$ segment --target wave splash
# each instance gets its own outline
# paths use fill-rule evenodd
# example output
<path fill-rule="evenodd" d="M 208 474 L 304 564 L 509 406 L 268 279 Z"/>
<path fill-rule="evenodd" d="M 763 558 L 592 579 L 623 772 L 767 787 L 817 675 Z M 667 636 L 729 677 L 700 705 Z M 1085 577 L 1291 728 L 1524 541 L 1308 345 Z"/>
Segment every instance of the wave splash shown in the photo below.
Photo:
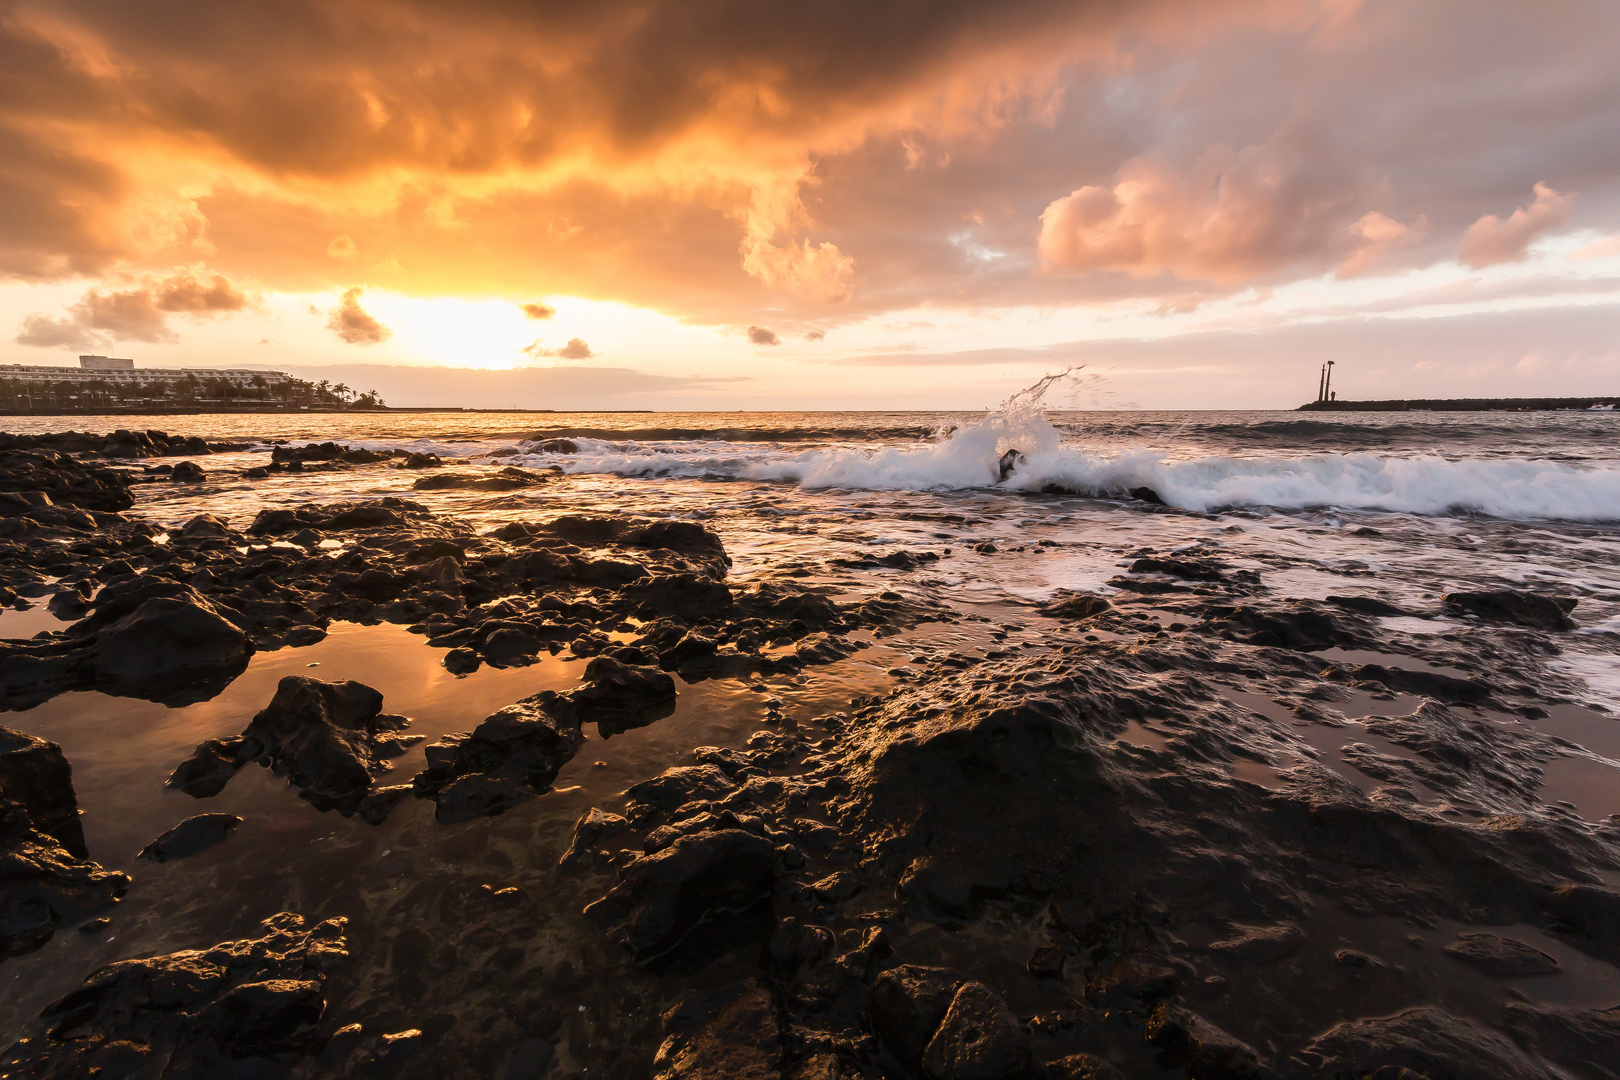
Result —
<path fill-rule="evenodd" d="M 1048 376 L 1011 397 L 980 420 L 938 433 L 931 442 L 873 448 L 825 447 L 797 451 L 717 440 L 636 443 L 577 437 L 577 454 L 537 454 L 538 442 L 524 445 L 524 459 L 561 466 L 566 472 L 787 483 L 810 489 L 1047 492 L 1097 498 L 1126 498 L 1134 489 L 1149 488 L 1166 504 L 1199 513 L 1242 508 L 1381 510 L 1427 515 L 1477 513 L 1510 519 L 1620 520 L 1620 469 L 1530 460 L 1449 460 L 1434 456 L 1388 456 L 1371 453 L 1322 453 L 1245 457 L 1215 455 L 1171 462 L 1158 453 L 1137 449 L 1103 449 L 1068 440 L 1046 417 L 1042 400 L 1076 368 Z M 1005 477 L 1001 467 L 1005 455 L 1016 449 L 1020 456 Z"/>

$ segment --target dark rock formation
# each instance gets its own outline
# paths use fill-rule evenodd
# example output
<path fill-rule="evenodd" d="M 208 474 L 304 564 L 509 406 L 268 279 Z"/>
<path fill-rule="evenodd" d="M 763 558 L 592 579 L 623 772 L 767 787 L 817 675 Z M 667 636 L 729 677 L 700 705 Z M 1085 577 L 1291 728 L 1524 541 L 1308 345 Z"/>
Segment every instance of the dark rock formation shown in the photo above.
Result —
<path fill-rule="evenodd" d="M 162 834 L 142 849 L 138 857 L 151 859 L 160 863 L 172 859 L 186 857 L 216 845 L 226 839 L 242 819 L 236 815 L 217 813 L 198 815 L 188 818 Z"/>
<path fill-rule="evenodd" d="M 560 768 L 570 760 L 583 742 L 577 711 L 570 696 L 546 691 L 492 713 L 469 734 L 449 736 L 425 748 L 428 766 L 414 781 L 417 793 L 435 798 L 438 821 L 447 824 L 502 811 L 531 794 L 547 791 Z"/>
<path fill-rule="evenodd" d="M 33 827 L 56 841 L 73 857 L 83 859 L 88 856 L 72 779 L 72 768 L 57 744 L 0 726 L 0 803 L 20 807 L 26 812 Z"/>
<path fill-rule="evenodd" d="M 109 692 L 172 701 L 205 699 L 212 696 L 245 668 L 254 647 L 242 630 L 199 596 L 183 597 L 152 597 L 130 613 L 102 630 L 95 643 L 95 675 L 98 685 Z"/>
<path fill-rule="evenodd" d="M 725 912 L 746 911 L 768 896 L 776 876 L 777 848 L 768 839 L 737 829 L 724 829 L 680 838 L 662 851 L 635 859 L 622 869 L 618 883 L 600 900 L 587 907 L 587 914 L 603 926 L 610 938 L 624 946 L 639 960 L 650 960 L 669 949 L 701 921 L 714 919 Z"/>
<path fill-rule="evenodd" d="M 1450 592 L 1441 597 L 1443 607 L 1451 614 L 1470 614 L 1491 622 L 1509 623 L 1540 630 L 1557 631 L 1573 629 L 1576 625 L 1568 615 L 1578 604 L 1574 598 L 1552 597 L 1516 590 Z"/>
<path fill-rule="evenodd" d="M 491 473 L 444 472 L 418 478 L 412 485 L 414 490 L 463 490 L 501 492 L 515 490 L 542 485 L 549 479 L 547 475 L 508 466 Z"/>
<path fill-rule="evenodd" d="M 406 717 L 381 713 L 383 696 L 374 689 L 352 681 L 332 683 L 301 676 L 283 677 L 270 704 L 255 716 L 239 738 L 207 740 L 171 776 L 169 784 L 197 797 L 216 795 L 240 766 L 253 760 L 286 777 L 305 799 L 322 810 L 335 809 L 346 816 L 354 814 L 376 778 L 392 768 L 387 759 L 400 753 L 410 742 L 396 735 L 411 723 Z"/>
<path fill-rule="evenodd" d="M 121 961 L 96 971 L 76 990 L 49 1006 L 40 1016 L 42 1031 L 17 1041 L 0 1056 L 0 1073 L 50 1080 L 95 1076 L 134 1076 L 148 1066 L 160 1067 L 165 1077 L 190 1078 L 262 1074 L 270 1068 L 284 1067 L 321 1048 L 324 1042 L 319 1026 L 326 1008 L 324 984 L 329 972 L 347 958 L 343 919 L 331 919 L 309 927 L 300 915 L 284 912 L 263 921 L 263 937 L 217 944 L 210 949 Z"/>
<path fill-rule="evenodd" d="M 0 809 L 0 959 L 35 951 L 50 939 L 59 925 L 78 921 L 116 902 L 126 891 L 131 878 L 68 853 L 55 838 L 35 829 L 26 810 L 12 803 Z"/>

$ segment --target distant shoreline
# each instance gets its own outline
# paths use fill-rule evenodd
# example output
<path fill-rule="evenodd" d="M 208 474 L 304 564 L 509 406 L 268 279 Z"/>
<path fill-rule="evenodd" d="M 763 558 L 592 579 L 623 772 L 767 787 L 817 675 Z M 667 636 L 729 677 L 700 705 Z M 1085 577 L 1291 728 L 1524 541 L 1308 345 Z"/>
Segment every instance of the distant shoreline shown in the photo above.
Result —
<path fill-rule="evenodd" d="M 0 409 L 0 417 L 49 416 L 180 416 L 232 414 L 236 415 L 391 414 L 448 413 L 458 414 L 513 413 L 553 414 L 558 412 L 608 414 L 653 413 L 652 409 L 600 409 L 566 410 L 517 408 L 423 407 L 384 407 L 367 408 L 335 408 L 331 407 L 287 408 L 223 408 L 215 407 L 146 409 L 142 408 L 106 408 L 10 410 Z"/>
<path fill-rule="evenodd" d="M 1579 398 L 1524 398 L 1430 399 L 1402 399 L 1359 401 L 1349 400 L 1315 401 L 1299 406 L 1295 411 L 1319 412 L 1490 411 L 1588 411 L 1594 405 L 1615 407 L 1620 404 L 1620 396 L 1598 396 Z"/>

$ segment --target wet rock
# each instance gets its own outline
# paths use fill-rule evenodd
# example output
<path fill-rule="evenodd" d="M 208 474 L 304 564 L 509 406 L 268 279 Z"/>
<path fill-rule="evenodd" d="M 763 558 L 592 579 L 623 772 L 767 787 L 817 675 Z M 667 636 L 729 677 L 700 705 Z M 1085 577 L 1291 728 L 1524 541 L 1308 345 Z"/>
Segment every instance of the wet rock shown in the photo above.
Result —
<path fill-rule="evenodd" d="M 714 765 L 670 767 L 658 776 L 631 786 L 626 793 L 633 806 L 647 807 L 665 811 L 672 811 L 691 802 L 713 800 L 726 796 L 737 786 L 721 769 Z"/>
<path fill-rule="evenodd" d="M 199 514 L 188 521 L 179 531 L 178 535 L 185 540 L 230 539 L 234 534 L 225 520 L 213 514 Z"/>
<path fill-rule="evenodd" d="M 443 664 L 447 671 L 457 675 L 464 675 L 475 671 L 481 666 L 482 660 L 476 651 L 467 647 L 459 647 L 451 650 L 444 657 Z"/>
<path fill-rule="evenodd" d="M 1516 590 L 1450 592 L 1441 597 L 1442 606 L 1451 614 L 1471 614 L 1487 621 L 1513 624 L 1536 629 L 1554 631 L 1574 629 L 1576 625 L 1568 615 L 1578 604 L 1574 598 L 1552 597 Z"/>
<path fill-rule="evenodd" d="M 435 792 L 436 817 L 440 824 L 453 824 L 479 817 L 499 814 L 523 801 L 529 795 L 521 782 L 505 776 L 474 773 L 453 780 Z"/>
<path fill-rule="evenodd" d="M 665 670 L 673 670 L 705 660 L 713 656 L 719 647 L 714 639 L 694 631 L 683 634 L 677 642 L 659 654 L 659 665 Z"/>
<path fill-rule="evenodd" d="M 768 992 L 759 987 L 738 985 L 694 997 L 673 1010 L 668 1027 L 670 1033 L 655 1056 L 654 1069 L 657 1080 L 780 1080 L 783 1053 L 775 1010 Z"/>
<path fill-rule="evenodd" d="M 628 949 L 637 959 L 651 959 L 666 950 L 697 923 L 722 911 L 742 911 L 768 896 L 776 876 L 777 848 L 769 839 L 736 829 L 724 829 L 680 838 L 662 851 L 634 859 L 622 869 L 619 882 L 601 899 L 588 906 L 585 913 L 605 929 L 611 939 Z"/>
<path fill-rule="evenodd" d="M 153 597 L 132 612 L 102 630 L 95 645 L 95 679 L 108 692 L 182 703 L 210 698 L 245 668 L 254 649 L 245 632 L 198 595 L 184 598 Z"/>
<path fill-rule="evenodd" d="M 1140 486 L 1131 488 L 1127 492 L 1132 499 L 1155 505 L 1167 505 L 1162 497 L 1151 487 Z"/>
<path fill-rule="evenodd" d="M 532 446 L 533 452 L 542 453 L 574 454 L 579 452 L 580 448 L 573 440 L 562 438 L 557 438 L 540 441 Z"/>
<path fill-rule="evenodd" d="M 1307 602 L 1295 601 L 1272 606 L 1211 607 L 1209 628 L 1253 644 L 1303 651 L 1314 651 L 1335 647 L 1353 647 L 1362 639 L 1347 620 L 1354 616 L 1331 614 Z"/>
<path fill-rule="evenodd" d="M 1094 617 L 1112 610 L 1112 604 L 1105 598 L 1096 594 L 1080 592 L 1065 592 L 1043 607 L 1045 613 L 1054 617 L 1070 619 L 1082 619 Z"/>
<path fill-rule="evenodd" d="M 560 868 L 571 869 L 585 864 L 601 853 L 598 849 L 602 841 L 623 832 L 630 827 L 630 821 L 621 815 L 608 813 L 594 806 L 576 821 L 570 846 L 557 863 Z"/>
<path fill-rule="evenodd" d="M 1327 602 L 1345 610 L 1377 617 L 1407 616 L 1411 614 L 1404 609 L 1374 597 L 1364 596 L 1341 596 L 1331 595 L 1326 598 Z"/>
<path fill-rule="evenodd" d="M 130 479 L 120 471 L 88 464 L 52 450 L 0 449 L 0 493 L 21 494 L 25 510 L 41 506 L 71 507 L 86 511 L 117 512 L 129 509 L 135 503 L 129 489 Z M 0 513 L 7 512 L 4 503 L 12 500 L 4 500 L 0 505 Z"/>
<path fill-rule="evenodd" d="M 260 745 L 255 741 L 250 745 L 248 740 L 241 736 L 205 740 L 196 748 L 191 756 L 178 765 L 167 781 L 168 786 L 176 788 L 195 798 L 206 798 L 219 794 L 239 768 L 260 753 Z"/>
<path fill-rule="evenodd" d="M 1476 680 L 1458 678 L 1437 672 L 1387 667 L 1376 663 L 1354 667 L 1348 673 L 1353 680 L 1360 682 L 1376 682 L 1397 693 L 1407 693 L 1429 697 L 1446 702 L 1474 703 L 1485 700 L 1490 694 L 1490 687 Z"/>
<path fill-rule="evenodd" d="M 492 713 L 469 734 L 449 736 L 423 749 L 429 766 L 413 781 L 418 794 L 434 796 L 439 820 L 443 825 L 503 811 L 532 793 L 543 793 L 584 742 L 574 704 L 569 696 L 546 691 Z"/>
<path fill-rule="evenodd" d="M 901 964 L 882 973 L 873 985 L 870 1002 L 873 1026 L 899 1061 L 913 1065 L 919 1062 L 961 986 L 967 980 L 961 973 L 949 969 Z"/>
<path fill-rule="evenodd" d="M 1620 1076 L 1620 1005 L 1605 1009 L 1586 1009 L 1553 1005 L 1530 1005 L 1509 1002 L 1504 1011 L 1504 1025 L 1520 1046 L 1566 1069 L 1583 1080 L 1617 1080 Z"/>
<path fill-rule="evenodd" d="M 400 784 L 373 788 L 361 801 L 356 812 L 359 817 L 368 824 L 380 825 L 399 802 L 415 792 L 412 784 Z"/>
<path fill-rule="evenodd" d="M 72 856 L 82 859 L 88 856 L 72 779 L 72 768 L 57 744 L 0 726 L 0 803 L 19 806 L 26 811 L 33 827 L 56 840 Z"/>
<path fill-rule="evenodd" d="M 116 902 L 126 891 L 131 879 L 123 873 L 104 870 L 100 865 L 72 855 L 53 837 L 33 828 L 28 812 L 15 803 L 0 808 L 0 960 L 34 951 L 50 939 L 58 925 L 75 922 Z"/>
<path fill-rule="evenodd" d="M 327 972 L 346 957 L 343 919 L 333 919 L 308 928 L 301 916 L 285 912 L 265 920 L 261 938 L 222 943 L 204 951 L 192 950 L 114 963 L 93 973 L 82 986 L 46 1008 L 40 1017 L 42 1031 L 19 1040 L 4 1052 L 0 1072 L 49 1080 L 116 1074 L 117 1068 L 138 1067 L 149 1058 L 165 1061 L 164 1075 L 178 1077 L 240 1075 L 245 1061 L 273 1056 L 284 1067 L 319 1049 L 323 1041 L 319 1027 L 326 1005 L 323 988 Z"/>
<path fill-rule="evenodd" d="M 419 1051 L 425 1042 L 423 1032 L 419 1029 L 413 1028 L 381 1036 L 378 1043 L 377 1060 L 386 1063 L 401 1061 Z"/>
<path fill-rule="evenodd" d="M 1324 1076 L 1402 1075 L 1393 1070 L 1410 1070 L 1414 1075 L 1431 1078 L 1490 1077 L 1494 1080 L 1555 1080 L 1556 1072 L 1530 1057 L 1506 1037 L 1433 1008 L 1412 1009 L 1387 1018 L 1344 1021 L 1310 1042 L 1297 1056 L 1303 1065 Z"/>
<path fill-rule="evenodd" d="M 1158 573 L 1187 580 L 1210 582 L 1227 581 L 1226 569 L 1223 565 L 1209 560 L 1180 559 L 1152 557 L 1144 557 L 1134 560 L 1129 569 L 1130 574 Z"/>
<path fill-rule="evenodd" d="M 218 813 L 193 816 L 167 831 L 143 848 L 137 857 L 151 859 L 160 863 L 175 858 L 182 858 L 199 852 L 223 842 L 243 819 L 235 815 Z"/>
<path fill-rule="evenodd" d="M 1189 1075 L 1206 1080 L 1272 1080 L 1278 1075 L 1273 1069 L 1262 1064 L 1254 1050 L 1203 1018 L 1168 1002 L 1159 1002 L 1150 1013 L 1144 1034 L 1150 1044 L 1161 1050 L 1160 1065 L 1174 1068 L 1186 1068 Z"/>
<path fill-rule="evenodd" d="M 258 760 L 289 780 L 303 798 L 323 810 L 336 809 L 347 816 L 354 813 L 376 778 L 388 770 L 394 734 L 409 724 L 407 717 L 383 714 L 381 693 L 355 681 L 327 682 L 303 676 L 283 677 L 271 702 L 253 718 L 237 744 L 214 739 L 199 746 L 193 757 L 179 767 L 169 783 L 189 792 L 217 793 L 245 760 Z"/>
<path fill-rule="evenodd" d="M 966 982 L 958 989 L 937 1029 L 924 1050 L 922 1058 L 923 1071 L 934 1080 L 1000 1080 L 1015 1076 L 1026 1068 L 1031 1058 L 1028 1035 L 1002 999 L 982 983 Z"/>
<path fill-rule="evenodd" d="M 676 697 L 676 689 L 671 676 L 655 667 L 625 664 L 609 656 L 596 656 L 587 664 L 583 677 L 587 684 L 569 693 L 581 722 L 597 722 L 605 735 L 640 726 L 672 711 Z"/>
<path fill-rule="evenodd" d="M 727 612 L 733 605 L 732 591 L 724 584 L 706 575 L 691 573 L 654 575 L 627 585 L 619 592 L 625 609 L 632 614 L 655 615 L 674 615 L 689 620 L 711 618 Z"/>
<path fill-rule="evenodd" d="M 1240 964 L 1269 964 L 1291 955 L 1305 942 L 1305 933 L 1296 925 L 1289 922 L 1267 926 L 1234 926 L 1232 935 L 1208 946 L 1211 953 Z"/>
<path fill-rule="evenodd" d="M 412 484 L 413 490 L 463 490 L 501 492 L 538 486 L 546 483 L 549 476 L 509 466 L 492 473 L 445 472 L 419 478 Z"/>
<path fill-rule="evenodd" d="M 1493 977 L 1515 977 L 1554 974 L 1560 969 L 1555 958 L 1519 940 L 1486 933 L 1473 933 L 1460 936 L 1458 940 L 1446 946 L 1444 953 Z"/>
<path fill-rule="evenodd" d="M 171 481 L 178 483 L 199 483 L 206 480 L 206 472 L 194 462 L 187 460 L 176 464 L 171 475 Z"/>
<path fill-rule="evenodd" d="M 1087 1053 L 1079 1053 L 1047 1063 L 1047 1073 L 1050 1080 L 1128 1080 L 1125 1074 L 1106 1059 Z"/>
<path fill-rule="evenodd" d="M 1556 921 L 1555 928 L 1577 940 L 1583 950 L 1613 963 L 1620 962 L 1620 891 L 1602 886 L 1572 883 L 1555 886 L 1543 901 L 1544 906 Z"/>

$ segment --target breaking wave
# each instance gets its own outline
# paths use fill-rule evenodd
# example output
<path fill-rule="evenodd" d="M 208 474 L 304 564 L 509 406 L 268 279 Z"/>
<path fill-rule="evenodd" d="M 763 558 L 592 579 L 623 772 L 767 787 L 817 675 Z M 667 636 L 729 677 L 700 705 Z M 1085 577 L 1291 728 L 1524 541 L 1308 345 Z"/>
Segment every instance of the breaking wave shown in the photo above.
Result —
<path fill-rule="evenodd" d="M 1168 462 L 1160 453 L 1137 449 L 1104 449 L 1068 438 L 1045 417 L 1040 401 L 1062 372 L 1013 397 L 995 411 L 926 442 L 873 448 L 819 447 L 794 452 L 725 436 L 624 442 L 627 432 L 612 432 L 613 440 L 575 434 L 576 454 L 537 453 L 538 443 L 525 444 L 524 461 L 560 465 L 566 472 L 788 483 L 811 489 L 1046 492 L 1098 498 L 1122 498 L 1147 487 L 1168 505 L 1199 512 L 1244 508 L 1380 510 L 1428 515 L 1475 513 L 1505 518 L 1572 520 L 1620 520 L 1620 467 L 1586 467 L 1545 460 L 1451 460 L 1429 455 L 1394 456 L 1367 452 L 1256 456 L 1210 455 Z M 1005 478 L 1000 465 L 1012 449 L 1020 455 Z"/>

